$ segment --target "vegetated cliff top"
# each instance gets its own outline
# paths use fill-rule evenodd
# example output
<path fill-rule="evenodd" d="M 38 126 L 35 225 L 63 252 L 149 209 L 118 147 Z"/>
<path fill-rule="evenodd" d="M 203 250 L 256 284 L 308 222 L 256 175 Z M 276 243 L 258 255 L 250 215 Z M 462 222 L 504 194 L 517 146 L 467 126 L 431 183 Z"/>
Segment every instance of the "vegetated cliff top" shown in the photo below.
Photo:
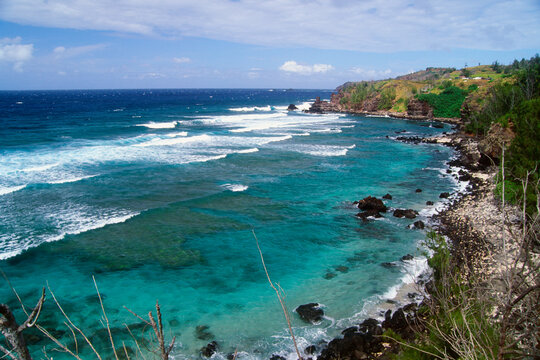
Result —
<path fill-rule="evenodd" d="M 437 68 L 429 67 L 424 70 L 422 70 L 408 74 L 397 77 L 394 79 L 399 80 L 422 81 L 434 79 L 435 80 L 439 79 L 457 70 L 454 68 Z"/>
<path fill-rule="evenodd" d="M 468 108 L 479 108 L 478 100 L 484 97 L 491 87 L 502 82 L 512 82 L 516 79 L 512 72 L 512 65 L 505 66 L 495 63 L 491 65 L 482 65 L 460 69 L 450 68 L 438 68 L 430 67 L 426 69 L 391 79 L 372 81 L 347 82 L 337 88 L 331 99 L 332 110 L 359 113 L 384 113 L 396 116 L 403 116 L 435 118 L 462 118 L 462 109 L 465 102 L 470 102 Z"/>

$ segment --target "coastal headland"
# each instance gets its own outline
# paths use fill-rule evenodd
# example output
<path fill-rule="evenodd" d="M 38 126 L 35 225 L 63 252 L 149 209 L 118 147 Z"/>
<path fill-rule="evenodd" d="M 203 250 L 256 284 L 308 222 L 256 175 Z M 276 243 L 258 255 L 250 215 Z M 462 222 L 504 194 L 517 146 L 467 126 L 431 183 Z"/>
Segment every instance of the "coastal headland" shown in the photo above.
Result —
<path fill-rule="evenodd" d="M 428 138 L 398 136 L 394 140 L 415 144 L 440 144 L 457 149 L 458 157 L 448 163 L 448 174 L 452 173 L 449 167 L 457 167 L 456 179 L 465 184 L 462 191 L 451 194 L 445 193 L 440 196 L 451 200 L 430 219 L 427 246 L 430 250 L 429 261 L 434 274 L 417 278 L 414 286 L 407 289 L 410 302 L 397 306 L 393 300 L 385 313 L 342 331 L 342 335 L 323 347 L 318 359 L 472 358 L 478 355 L 496 359 L 539 357 L 540 342 L 538 297 L 540 293 L 538 267 L 540 263 L 538 233 L 538 151 L 527 152 L 529 168 L 518 177 L 514 160 L 524 142 L 538 150 L 540 144 L 538 136 L 539 117 L 538 86 L 528 94 L 522 94 L 520 100 L 529 106 L 530 112 L 521 111 L 519 106 L 501 106 L 500 102 L 516 100 L 507 90 L 520 91 L 516 84 L 538 79 L 538 55 L 521 72 L 506 68 L 483 66 L 466 69 L 431 68 L 399 78 L 374 82 L 346 83 L 336 89 L 329 101 L 316 100 L 307 112 L 312 113 L 336 112 L 340 113 L 434 121 L 432 127 L 443 121 L 454 126 L 454 133 Z M 381 200 L 369 197 L 357 203 L 362 211 L 358 216 L 365 221 L 377 217 L 384 204 Z M 528 124 L 533 130 L 531 143 L 521 140 L 520 121 Z M 515 183 L 523 185 L 521 195 L 506 193 Z"/>

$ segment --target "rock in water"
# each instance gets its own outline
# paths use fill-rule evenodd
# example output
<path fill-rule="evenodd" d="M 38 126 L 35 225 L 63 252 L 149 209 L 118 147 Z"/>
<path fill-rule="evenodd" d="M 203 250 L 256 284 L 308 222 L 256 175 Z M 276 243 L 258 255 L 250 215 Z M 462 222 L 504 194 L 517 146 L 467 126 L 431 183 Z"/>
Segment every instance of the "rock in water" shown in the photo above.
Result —
<path fill-rule="evenodd" d="M 386 212 L 387 208 L 381 200 L 371 196 L 369 196 L 359 201 L 358 202 L 358 208 L 364 211 L 369 211 L 373 210 L 379 212 Z"/>
<path fill-rule="evenodd" d="M 297 109 L 296 105 L 292 104 L 290 104 L 287 109 L 289 111 L 297 110 L 298 108 Z"/>
<path fill-rule="evenodd" d="M 425 227 L 425 223 L 424 225 L 423 221 L 419 220 L 419 221 L 414 222 L 414 227 L 418 229 L 424 229 Z"/>
<path fill-rule="evenodd" d="M 410 219 L 414 219 L 416 217 L 417 213 L 417 212 L 411 209 L 396 209 L 393 214 L 394 217 L 402 218 L 403 217 Z"/>
<path fill-rule="evenodd" d="M 444 192 L 440 194 L 439 198 L 447 198 L 451 195 L 447 192 Z"/>
<path fill-rule="evenodd" d="M 212 342 L 208 344 L 204 347 L 201 350 L 201 355 L 205 357 L 209 358 L 217 351 L 218 347 L 218 345 L 216 341 L 212 341 Z"/>
<path fill-rule="evenodd" d="M 382 197 L 383 199 L 392 200 L 392 196 L 388 193 Z"/>
<path fill-rule="evenodd" d="M 322 320 L 322 316 L 324 315 L 324 311 L 320 308 L 320 304 L 316 303 L 309 303 L 302 305 L 298 306 L 295 310 L 299 315 L 301 319 L 307 322 L 312 323 L 318 322 Z"/>

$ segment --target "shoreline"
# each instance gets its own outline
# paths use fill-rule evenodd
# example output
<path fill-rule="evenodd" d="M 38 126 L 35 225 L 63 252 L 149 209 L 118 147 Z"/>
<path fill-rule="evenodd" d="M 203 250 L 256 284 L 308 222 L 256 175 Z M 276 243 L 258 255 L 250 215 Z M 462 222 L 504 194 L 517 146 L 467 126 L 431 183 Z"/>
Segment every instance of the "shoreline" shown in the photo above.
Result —
<path fill-rule="evenodd" d="M 447 161 L 448 168 L 457 167 L 461 169 L 458 174 L 452 174 L 460 181 L 468 181 L 467 186 L 453 192 L 449 201 L 433 214 L 428 217 L 430 225 L 435 232 L 445 237 L 452 250 L 452 256 L 456 257 L 463 268 L 468 268 L 467 274 L 487 274 L 483 280 L 496 278 L 502 270 L 501 266 L 495 266 L 500 259 L 501 242 L 504 234 L 517 229 L 507 229 L 503 223 L 494 219 L 502 219 L 502 212 L 493 192 L 495 186 L 493 180 L 497 173 L 496 166 L 486 166 L 478 149 L 479 139 L 470 137 L 457 128 L 453 134 L 445 134 L 429 138 L 397 138 L 396 141 L 437 144 L 449 146 L 457 151 L 457 159 Z M 399 351 L 400 346 L 377 337 L 385 330 L 392 330 L 406 340 L 414 338 L 415 332 L 423 329 L 417 310 L 430 301 L 430 292 L 433 285 L 430 267 L 427 273 L 419 274 L 414 282 L 401 284 L 394 297 L 386 300 L 382 299 L 372 310 L 364 321 L 358 325 L 343 330 L 342 335 L 331 340 L 316 357 L 320 360 L 329 360 L 337 358 L 378 358 L 385 359 Z M 455 119 L 416 118 L 402 117 L 413 120 L 426 120 L 441 121 L 456 125 Z M 517 247 L 513 247 L 513 255 L 517 256 Z M 515 217 L 512 223 L 515 228 L 518 222 Z M 418 297 L 410 297 L 411 292 L 417 293 Z M 355 113 L 362 116 L 367 113 Z M 389 117 L 384 114 L 372 114 Z"/>

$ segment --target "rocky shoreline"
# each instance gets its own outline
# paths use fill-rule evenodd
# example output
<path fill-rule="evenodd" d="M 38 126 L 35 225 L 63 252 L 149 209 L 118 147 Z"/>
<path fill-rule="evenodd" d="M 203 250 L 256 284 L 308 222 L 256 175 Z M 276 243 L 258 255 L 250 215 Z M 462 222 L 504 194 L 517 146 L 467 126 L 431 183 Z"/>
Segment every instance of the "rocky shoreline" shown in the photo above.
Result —
<path fill-rule="evenodd" d="M 470 137 L 458 131 L 454 134 L 428 138 L 397 138 L 396 140 L 405 142 L 441 144 L 455 148 L 458 152 L 458 158 L 449 162 L 448 166 L 457 166 L 462 168 L 456 176 L 462 181 L 468 181 L 467 192 L 453 194 L 452 199 L 442 211 L 431 218 L 436 231 L 447 238 L 451 246 L 453 255 L 466 271 L 466 274 L 485 274 L 484 279 L 493 278 L 499 275 L 496 264 L 500 259 L 501 243 L 505 235 L 509 238 L 509 232 L 517 230 L 508 228 L 517 226 L 517 218 L 509 224 L 500 221 L 502 214 L 498 202 L 493 195 L 494 185 L 493 179 L 497 172 L 495 167 L 478 150 L 480 146 L 478 139 Z M 410 340 L 425 329 L 422 315 L 429 302 L 429 296 L 432 285 L 431 280 L 420 277 L 415 285 L 427 296 L 422 302 L 410 294 L 411 301 L 402 307 L 386 309 L 383 322 L 370 318 L 357 325 L 342 331 L 342 336 L 334 339 L 317 351 L 317 347 L 313 345 L 305 349 L 306 356 L 315 356 L 320 360 L 343 359 L 389 359 L 401 349 L 398 344 L 381 335 L 387 330 L 391 330 L 405 340 Z M 365 222 L 371 216 L 376 217 L 386 209 L 380 200 L 369 197 L 356 202 L 362 212 L 357 215 Z M 410 218 L 414 218 L 414 213 L 410 212 Z M 273 360 L 281 360 L 276 356 Z"/>
<path fill-rule="evenodd" d="M 494 198 L 494 178 L 497 173 L 497 168 L 492 160 L 479 150 L 482 146 L 481 141 L 458 130 L 454 133 L 428 138 L 398 136 L 395 140 L 415 144 L 439 144 L 452 147 L 457 150 L 458 157 L 448 162 L 448 167 L 457 167 L 461 169 L 455 176 L 457 180 L 468 183 L 466 191 L 451 194 L 441 193 L 440 198 L 451 198 L 446 207 L 431 217 L 431 224 L 436 232 L 446 237 L 452 250 L 452 255 L 460 264 L 465 274 L 484 274 L 484 280 L 496 278 L 500 273 L 502 238 L 510 238 L 510 233 L 518 231 L 519 219 L 518 213 L 508 222 L 503 222 L 499 201 Z M 314 344 L 302 349 L 306 359 L 330 360 L 339 359 L 391 359 L 400 349 L 400 345 L 381 334 L 389 329 L 406 341 L 414 339 L 417 334 L 425 330 L 424 313 L 429 304 L 433 285 L 429 275 L 425 274 L 416 279 L 416 283 L 401 289 L 398 297 L 408 299 L 407 304 L 397 307 L 398 302 L 394 300 L 387 301 L 384 320 L 369 318 L 361 323 L 343 330 L 340 336 L 325 344 Z M 353 203 L 361 210 L 357 215 L 363 221 L 378 217 L 388 210 L 382 201 L 373 197 L 368 197 Z M 322 310 L 316 302 L 297 307 L 296 311 L 302 319 L 309 323 L 314 323 L 324 315 Z M 412 209 L 394 209 L 393 216 L 413 218 L 418 214 Z M 202 350 L 202 355 L 209 357 L 216 351 L 217 344 L 211 343 Z M 455 119 L 437 119 L 430 117 L 421 116 L 415 118 L 421 120 L 437 120 L 456 125 Z M 321 111 L 334 112 L 325 103 L 318 100 Z M 282 356 L 275 354 L 270 360 L 286 360 Z M 423 222 L 415 222 L 413 226 L 419 229 L 424 227 Z M 517 246 L 509 245 L 516 257 Z M 389 115 L 376 112 L 372 115 L 384 116 Z M 382 198 L 392 198 L 389 193 Z M 406 255 L 403 259 L 408 260 L 411 255 Z"/>

